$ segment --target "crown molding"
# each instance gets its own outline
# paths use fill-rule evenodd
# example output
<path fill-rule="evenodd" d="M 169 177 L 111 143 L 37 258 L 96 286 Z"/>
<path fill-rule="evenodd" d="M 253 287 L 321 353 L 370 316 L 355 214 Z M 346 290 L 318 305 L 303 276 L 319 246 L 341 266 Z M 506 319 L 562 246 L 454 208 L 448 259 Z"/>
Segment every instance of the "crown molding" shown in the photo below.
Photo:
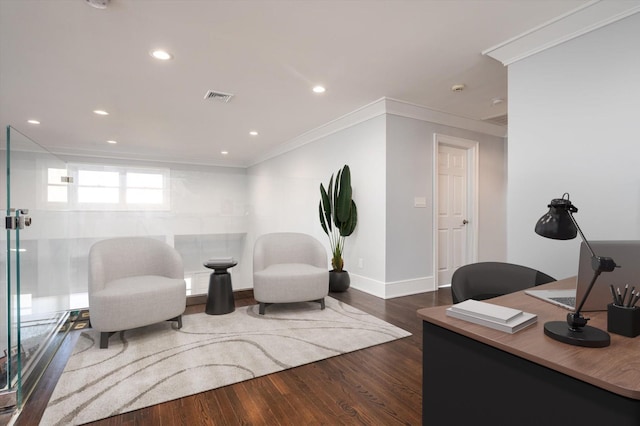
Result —
<path fill-rule="evenodd" d="M 383 97 L 354 111 L 344 115 L 323 125 L 302 134 L 279 146 L 262 157 L 255 159 L 249 167 L 260 163 L 345 129 L 379 116 L 387 114 L 416 119 L 482 133 L 494 136 L 507 137 L 507 128 L 505 127 L 477 120 L 430 109 L 422 106 L 390 98 Z"/>
<path fill-rule="evenodd" d="M 120 161 L 132 161 L 156 164 L 160 163 L 190 166 L 197 166 L 236 169 L 245 169 L 247 165 L 231 163 L 222 164 L 212 161 L 210 162 L 197 159 L 179 159 L 171 158 L 161 155 L 155 155 L 151 153 L 125 153 L 109 152 L 101 150 L 92 150 L 64 147 L 57 147 L 49 152 L 58 157 L 66 157 L 71 158 L 76 157 L 83 158 L 88 161 L 92 158 L 99 159 L 106 159 Z"/>
<path fill-rule="evenodd" d="M 507 127 L 465 117 L 455 115 L 444 112 L 431 109 L 418 105 L 403 101 L 390 98 L 385 98 L 386 103 L 385 110 L 387 114 L 411 118 L 419 120 L 477 132 L 494 136 L 503 137 L 507 137 Z"/>
<path fill-rule="evenodd" d="M 385 98 L 381 98 L 351 112 L 318 127 L 308 131 L 278 146 L 263 156 L 255 159 L 249 166 L 252 166 L 278 156 L 347 128 L 384 114 L 385 114 Z"/>
<path fill-rule="evenodd" d="M 609 0 L 592 0 L 573 10 L 557 17 L 524 33 L 483 51 L 482 54 L 489 56 L 499 61 L 506 66 L 585 34 L 634 14 L 640 12 L 640 0 L 613 1 Z"/>

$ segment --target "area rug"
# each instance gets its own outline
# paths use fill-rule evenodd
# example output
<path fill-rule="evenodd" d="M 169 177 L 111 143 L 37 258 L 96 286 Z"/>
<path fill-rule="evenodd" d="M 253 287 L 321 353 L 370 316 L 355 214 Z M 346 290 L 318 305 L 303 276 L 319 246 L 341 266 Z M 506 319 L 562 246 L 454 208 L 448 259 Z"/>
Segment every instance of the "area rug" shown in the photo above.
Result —
<path fill-rule="evenodd" d="M 224 386 L 409 336 L 410 333 L 328 296 L 325 310 L 320 310 L 318 303 L 276 304 L 268 307 L 264 316 L 258 314 L 258 305 L 239 308 L 227 315 L 207 315 L 203 313 L 183 316 L 183 327 L 178 331 L 168 322 L 122 332 L 111 337 L 108 349 L 99 349 L 99 332 L 89 329 L 83 331 L 55 389 L 41 420 L 41 425 L 69 425 L 89 422 Z"/>

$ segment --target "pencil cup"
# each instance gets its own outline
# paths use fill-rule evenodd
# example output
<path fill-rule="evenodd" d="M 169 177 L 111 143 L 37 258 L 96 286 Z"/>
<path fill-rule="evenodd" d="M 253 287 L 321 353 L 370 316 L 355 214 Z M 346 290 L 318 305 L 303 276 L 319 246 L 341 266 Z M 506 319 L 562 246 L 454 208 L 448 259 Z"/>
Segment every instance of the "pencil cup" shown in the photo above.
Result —
<path fill-rule="evenodd" d="M 640 307 L 625 307 L 612 304 L 608 304 L 608 323 L 607 330 L 613 333 L 629 337 L 635 337 L 640 335 Z"/>

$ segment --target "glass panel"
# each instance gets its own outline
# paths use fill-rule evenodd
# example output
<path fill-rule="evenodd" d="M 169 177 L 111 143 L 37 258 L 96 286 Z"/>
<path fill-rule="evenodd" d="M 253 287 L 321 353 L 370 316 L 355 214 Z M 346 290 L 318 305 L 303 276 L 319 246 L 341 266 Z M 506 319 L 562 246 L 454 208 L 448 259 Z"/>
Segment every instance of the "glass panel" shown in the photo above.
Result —
<path fill-rule="evenodd" d="M 6 214 L 14 219 L 17 230 L 7 230 L 5 235 L 6 257 L 2 259 L 5 271 L 3 289 L 7 297 L 7 308 L 0 320 L 0 351 L 7 352 L 5 383 L 6 389 L 15 389 L 18 408 L 26 400 L 65 334 L 59 332 L 68 315 L 69 295 L 68 279 L 64 276 L 68 272 L 69 255 L 65 247 L 51 244 L 51 232 L 64 236 L 67 228 L 66 218 L 46 208 L 51 197 L 62 202 L 65 185 L 59 180 L 66 168 L 66 164 L 13 127 L 8 127 L 6 141 L 2 151 L 6 166 L 6 185 L 1 186 L 6 192 Z M 28 218 L 33 222 L 29 227 Z"/>
<path fill-rule="evenodd" d="M 68 200 L 68 194 L 66 186 L 54 186 L 50 185 L 48 188 L 48 192 L 47 199 L 50 202 L 66 203 Z"/>
<path fill-rule="evenodd" d="M 141 188 L 156 188 L 161 189 L 163 186 L 163 177 L 161 174 L 139 173 L 127 172 L 127 187 L 132 188 L 136 187 Z"/>
<path fill-rule="evenodd" d="M 9 288 L 7 284 L 7 276 L 9 272 L 9 248 L 8 239 L 9 231 L 4 232 L 0 232 L 0 244 L 2 244 L 4 255 L 0 257 L 0 290 L 4 303 L 0 303 L 0 391 L 5 392 L 8 388 L 9 357 L 6 349 L 10 347 L 9 324 L 9 303 L 10 299 Z M 5 137 L 1 141 L 0 154 L 2 163 L 5 167 L 0 174 L 0 178 L 3 182 L 0 186 L 0 197 L 6 217 L 10 213 L 7 202 L 9 196 L 8 187 L 8 182 L 6 179 L 6 171 L 9 165 L 7 163 L 7 143 Z M 8 128 L 6 134 L 9 134 Z"/>
<path fill-rule="evenodd" d="M 94 186 L 115 187 L 119 187 L 119 176 L 118 172 L 98 171 L 80 170 L 78 174 L 78 184 L 81 186 Z"/>
<path fill-rule="evenodd" d="M 210 275 L 213 271 L 202 264 L 209 259 L 224 257 L 233 257 L 238 260 L 242 258 L 246 237 L 246 233 L 230 233 L 226 234 L 174 235 L 174 247 L 181 255 L 183 259 L 187 289 L 187 295 L 207 294 Z M 232 275 L 232 279 L 237 285 L 243 281 L 242 272 L 242 264 L 232 268 L 227 271 Z"/>
<path fill-rule="evenodd" d="M 88 253 L 93 244 L 106 238 L 125 236 L 147 236 L 167 242 L 179 251 L 184 261 L 185 273 L 191 295 L 206 294 L 211 270 L 204 267 L 203 262 L 214 257 L 236 257 L 240 263 L 229 271 L 233 276 L 233 289 L 250 289 L 252 280 L 250 236 L 248 224 L 254 210 L 248 203 L 248 193 L 260 189 L 249 187 L 245 171 L 240 169 L 173 164 L 164 168 L 138 161 L 100 159 L 91 164 L 65 164 L 11 128 L 10 171 L 11 207 L 28 208 L 34 224 L 19 231 L 20 240 L 16 240 L 16 231 L 9 231 L 3 242 L 10 257 L 9 264 L 2 257 L 3 267 L 10 266 L 12 323 L 9 328 L 9 312 L 3 308 L 1 329 L 6 342 L 12 329 L 12 345 L 6 344 L 1 348 L 19 348 L 17 333 L 27 336 L 26 328 L 16 327 L 17 321 L 38 318 L 45 332 L 41 334 L 34 321 L 28 332 L 36 337 L 29 341 L 42 342 L 46 331 L 56 329 L 50 325 L 59 319 L 55 314 L 68 309 L 76 310 L 88 307 Z M 119 191 L 119 204 L 106 204 L 104 194 L 95 196 L 96 191 L 115 189 Z M 77 201 L 81 187 L 98 198 L 98 202 L 81 204 Z M 16 291 L 15 263 L 18 253 L 21 257 L 21 292 Z M 301 183 L 315 194 L 317 189 L 315 180 Z M 79 171 L 104 172 L 108 174 L 96 173 L 79 176 Z M 61 178 L 71 176 L 75 182 L 67 184 Z M 16 148 L 21 139 L 28 147 Z M 261 208 L 263 214 L 276 214 L 270 210 Z M 118 183 L 110 172 L 118 172 Z M 269 198 L 274 194 L 266 193 L 260 197 Z M 0 153 L 5 158 L 6 146 Z M 17 374 L 14 366 L 13 383 Z M 0 180 L 7 176 L 3 171 Z"/>
<path fill-rule="evenodd" d="M 119 173 L 115 171 L 80 170 L 78 170 L 78 203 L 111 204 L 118 204 L 120 200 L 119 184 L 120 180 Z"/>
<path fill-rule="evenodd" d="M 78 203 L 105 203 L 115 204 L 119 203 L 119 188 L 84 187 L 78 187 Z"/>
<path fill-rule="evenodd" d="M 151 173 L 126 172 L 126 200 L 127 204 L 154 204 L 161 205 L 164 201 L 164 179 L 163 174 Z"/>
<path fill-rule="evenodd" d="M 145 189 L 127 188 L 127 204 L 163 204 L 163 189 Z"/>
<path fill-rule="evenodd" d="M 48 184 L 60 184 L 63 182 L 63 178 L 67 176 L 67 170 L 65 169 L 52 168 L 48 168 L 47 172 L 48 180 Z"/>
<path fill-rule="evenodd" d="M 47 190 L 47 202 L 64 203 L 68 203 L 68 192 L 67 185 L 64 181 L 68 174 L 66 169 L 48 168 L 47 173 L 47 181 L 48 185 Z"/>

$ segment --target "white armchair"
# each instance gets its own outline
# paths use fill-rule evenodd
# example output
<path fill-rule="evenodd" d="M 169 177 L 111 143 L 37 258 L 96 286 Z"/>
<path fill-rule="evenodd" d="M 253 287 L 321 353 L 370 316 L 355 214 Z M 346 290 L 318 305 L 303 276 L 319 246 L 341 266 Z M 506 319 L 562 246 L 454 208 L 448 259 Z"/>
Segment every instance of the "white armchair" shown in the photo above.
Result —
<path fill-rule="evenodd" d="M 273 233 L 260 236 L 256 241 L 254 246 L 253 271 L 254 299 L 260 303 L 259 312 L 263 316 L 267 305 L 275 303 L 285 303 L 309 301 L 315 301 L 321 304 L 321 309 L 325 308 L 324 297 L 328 295 L 329 287 L 328 257 L 325 249 L 319 241 L 309 235 L 297 233 Z"/>
<path fill-rule="evenodd" d="M 182 259 L 177 251 L 163 242 L 154 239 L 142 237 L 111 238 L 95 243 L 91 248 L 89 254 L 89 295 L 90 321 L 93 329 L 101 332 L 100 348 L 108 348 L 108 338 L 115 332 L 143 326 L 167 320 L 177 321 L 177 329 L 182 327 L 182 315 L 186 307 L 186 287 Z"/>

